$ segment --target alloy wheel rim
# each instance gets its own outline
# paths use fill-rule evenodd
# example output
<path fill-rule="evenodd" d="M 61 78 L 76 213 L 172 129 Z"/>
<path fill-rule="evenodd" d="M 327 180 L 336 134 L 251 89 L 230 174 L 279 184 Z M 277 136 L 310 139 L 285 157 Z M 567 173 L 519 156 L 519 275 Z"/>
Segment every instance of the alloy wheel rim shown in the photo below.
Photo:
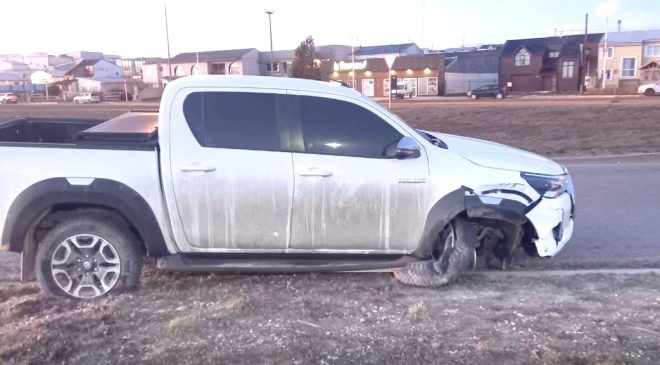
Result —
<path fill-rule="evenodd" d="M 79 234 L 67 238 L 58 244 L 51 257 L 51 271 L 54 281 L 60 290 L 76 298 L 94 298 L 104 295 L 114 288 L 118 281 L 121 271 L 121 264 L 119 255 L 115 247 L 107 240 L 99 236 L 91 234 Z"/>

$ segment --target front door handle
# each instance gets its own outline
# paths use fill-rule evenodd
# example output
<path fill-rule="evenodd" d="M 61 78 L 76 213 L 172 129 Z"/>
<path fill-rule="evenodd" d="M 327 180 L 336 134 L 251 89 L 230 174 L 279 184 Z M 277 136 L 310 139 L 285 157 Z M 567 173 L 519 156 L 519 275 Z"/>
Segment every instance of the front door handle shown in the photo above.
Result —
<path fill-rule="evenodd" d="M 212 172 L 216 170 L 215 166 L 206 165 L 195 163 L 192 164 L 179 166 L 179 170 L 183 172 Z"/>
<path fill-rule="evenodd" d="M 298 172 L 298 175 L 304 177 L 329 177 L 333 175 L 334 174 L 330 171 L 317 169 L 318 168 L 311 168 L 309 169 L 304 170 Z"/>

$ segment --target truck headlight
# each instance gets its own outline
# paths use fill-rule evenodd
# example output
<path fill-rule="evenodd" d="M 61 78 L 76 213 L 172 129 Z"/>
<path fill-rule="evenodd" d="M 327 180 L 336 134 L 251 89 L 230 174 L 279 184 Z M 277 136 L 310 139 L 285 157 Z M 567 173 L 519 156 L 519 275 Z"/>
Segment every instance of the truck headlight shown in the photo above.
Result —
<path fill-rule="evenodd" d="M 550 198 L 554 198 L 566 192 L 570 182 L 570 178 L 568 174 L 558 175 L 548 175 L 522 172 L 520 176 L 524 179 L 542 196 Z"/>

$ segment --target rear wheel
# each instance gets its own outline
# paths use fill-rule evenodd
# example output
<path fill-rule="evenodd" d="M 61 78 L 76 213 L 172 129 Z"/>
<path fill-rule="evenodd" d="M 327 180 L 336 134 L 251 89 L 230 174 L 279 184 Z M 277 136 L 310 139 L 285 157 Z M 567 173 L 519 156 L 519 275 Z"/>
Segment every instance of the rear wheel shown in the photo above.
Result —
<path fill-rule="evenodd" d="M 473 94 L 469 97 L 473 100 L 476 100 L 477 99 L 477 95 L 476 94 Z"/>
<path fill-rule="evenodd" d="M 502 99 L 504 97 L 502 93 L 497 93 L 495 96 L 496 99 Z"/>
<path fill-rule="evenodd" d="M 87 217 L 75 217 L 62 221 L 46 235 L 38 247 L 37 258 L 37 278 L 44 294 L 48 296 L 57 296 L 75 299 L 90 299 L 137 288 L 142 264 L 142 256 L 138 248 L 138 242 L 128 229 L 115 221 L 92 215 Z"/>
<path fill-rule="evenodd" d="M 655 96 L 656 93 L 654 89 L 650 88 L 649 88 L 645 90 L 644 94 L 647 96 Z"/>

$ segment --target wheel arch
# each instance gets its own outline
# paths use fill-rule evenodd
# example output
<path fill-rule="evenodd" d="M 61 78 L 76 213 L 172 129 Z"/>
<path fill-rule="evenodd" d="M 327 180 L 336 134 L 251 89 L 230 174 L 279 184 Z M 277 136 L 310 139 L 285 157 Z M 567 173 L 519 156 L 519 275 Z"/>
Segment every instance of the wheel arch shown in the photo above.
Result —
<path fill-rule="evenodd" d="M 22 253 L 22 277 L 29 276 L 33 270 L 34 259 L 38 242 L 34 242 L 34 235 L 36 228 L 50 216 L 65 211 L 75 214 L 80 209 L 86 210 L 90 209 L 108 211 L 124 220 L 137 235 L 149 255 L 158 257 L 169 254 L 161 231 L 156 218 L 148 204 L 141 195 L 131 188 L 123 183 L 107 179 L 93 179 L 90 184 L 80 185 L 70 183 L 67 178 L 52 178 L 35 183 L 18 195 L 9 208 L 5 222 L 2 238 L 2 243 L 9 246 L 10 251 Z"/>

